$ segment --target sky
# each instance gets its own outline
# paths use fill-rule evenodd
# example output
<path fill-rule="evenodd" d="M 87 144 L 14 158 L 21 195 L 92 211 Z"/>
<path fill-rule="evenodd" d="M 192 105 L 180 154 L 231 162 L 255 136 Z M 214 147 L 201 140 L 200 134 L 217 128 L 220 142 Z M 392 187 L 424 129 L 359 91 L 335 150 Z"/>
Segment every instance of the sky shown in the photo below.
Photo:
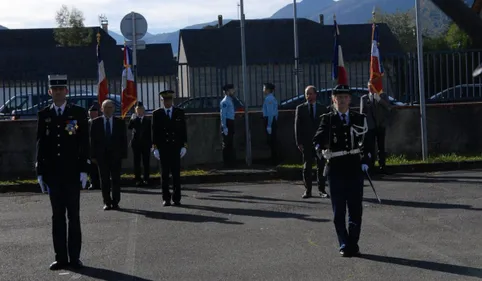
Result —
<path fill-rule="evenodd" d="M 148 32 L 153 33 L 170 32 L 191 25 L 206 22 L 216 21 L 219 14 L 225 19 L 238 19 L 238 6 L 239 0 L 74 0 L 1 0 L 0 5 L 0 24 L 10 29 L 27 28 L 51 28 L 56 26 L 55 17 L 57 11 L 65 4 L 70 8 L 75 7 L 84 13 L 86 26 L 99 26 L 98 15 L 103 14 L 108 18 L 110 30 L 120 33 L 120 22 L 124 16 L 132 11 L 142 14 L 146 18 L 148 25 Z M 245 19 L 269 17 L 285 5 L 293 3 L 293 0 L 244 0 Z"/>

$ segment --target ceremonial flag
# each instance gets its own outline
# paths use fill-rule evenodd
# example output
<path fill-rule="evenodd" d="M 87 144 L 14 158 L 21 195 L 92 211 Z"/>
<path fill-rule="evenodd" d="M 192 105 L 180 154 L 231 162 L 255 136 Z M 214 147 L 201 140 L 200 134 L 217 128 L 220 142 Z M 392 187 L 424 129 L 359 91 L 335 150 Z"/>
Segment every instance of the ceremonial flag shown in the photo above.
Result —
<path fill-rule="evenodd" d="M 108 96 L 108 83 L 105 72 L 104 64 L 103 60 L 101 56 L 100 45 L 100 33 L 98 33 L 97 36 L 97 49 L 98 71 L 98 82 L 97 89 L 98 101 L 99 105 L 102 105 L 102 103 Z"/>
<path fill-rule="evenodd" d="M 135 87 L 134 77 L 131 66 L 132 67 L 130 54 L 130 50 L 125 44 L 124 49 L 124 69 L 122 73 L 122 85 L 121 108 L 121 114 L 123 119 L 127 113 L 132 107 L 136 103 L 137 99 L 136 86 Z"/>
<path fill-rule="evenodd" d="M 382 79 L 384 72 L 383 67 L 381 63 L 381 58 L 378 46 L 379 42 L 378 33 L 378 29 L 377 25 L 373 22 L 372 29 L 372 36 L 371 57 L 370 72 L 369 89 L 371 93 L 375 94 L 379 94 L 383 93 L 383 88 Z"/>
<path fill-rule="evenodd" d="M 342 48 L 340 44 L 339 35 L 339 31 L 335 15 L 334 17 L 334 38 L 335 36 L 334 45 L 334 52 L 333 63 L 332 76 L 334 80 L 335 80 L 337 85 L 348 85 L 347 76 L 347 74 L 346 70 L 344 66 L 344 61 L 343 57 Z"/>

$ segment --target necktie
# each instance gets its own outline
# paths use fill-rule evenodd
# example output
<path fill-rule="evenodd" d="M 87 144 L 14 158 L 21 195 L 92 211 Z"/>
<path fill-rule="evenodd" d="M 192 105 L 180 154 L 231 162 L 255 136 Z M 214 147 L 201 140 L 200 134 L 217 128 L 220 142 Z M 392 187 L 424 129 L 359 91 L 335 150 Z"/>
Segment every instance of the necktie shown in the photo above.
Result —
<path fill-rule="evenodd" d="M 342 116 L 342 121 L 345 126 L 347 123 L 346 118 L 346 114 L 343 113 L 341 116 Z"/>
<path fill-rule="evenodd" d="M 61 116 L 62 114 L 62 109 L 59 107 L 57 111 L 58 112 L 58 116 Z"/>
<path fill-rule="evenodd" d="M 314 115 L 313 104 L 310 104 L 310 116 L 311 120 L 314 120 Z"/>
<path fill-rule="evenodd" d="M 110 118 L 106 119 L 106 138 L 109 139 L 110 139 L 111 135 L 111 129 Z"/>
<path fill-rule="evenodd" d="M 170 113 L 170 109 L 167 110 L 167 115 L 169 118 L 170 120 L 171 118 Z"/>

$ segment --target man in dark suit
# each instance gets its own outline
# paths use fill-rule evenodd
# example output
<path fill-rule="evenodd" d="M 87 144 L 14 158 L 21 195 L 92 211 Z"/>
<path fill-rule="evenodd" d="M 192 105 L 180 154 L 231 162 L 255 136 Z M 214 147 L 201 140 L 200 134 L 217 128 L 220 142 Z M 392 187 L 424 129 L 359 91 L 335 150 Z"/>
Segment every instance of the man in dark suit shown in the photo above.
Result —
<path fill-rule="evenodd" d="M 76 269 L 83 267 L 80 260 L 81 244 L 80 205 L 80 193 L 79 182 L 82 182 L 82 188 L 86 188 L 87 180 L 87 174 L 89 170 L 89 137 L 87 113 L 85 109 L 75 105 L 68 104 L 66 98 L 67 92 L 67 75 L 49 75 L 49 93 L 54 103 L 38 112 L 37 137 L 36 171 L 42 192 L 48 191 L 52 209 L 52 230 L 55 255 L 55 261 L 49 266 L 52 271 L 66 268 L 69 264 Z M 66 210 L 68 219 L 68 228 L 66 224 Z"/>
<path fill-rule="evenodd" d="M 135 109 L 136 113 L 133 113 L 130 121 L 129 122 L 128 129 L 132 130 L 132 136 L 131 140 L 130 145 L 132 149 L 134 157 L 134 164 L 136 185 L 138 186 L 147 185 L 149 180 L 150 172 L 150 152 L 152 144 L 151 133 L 151 121 L 149 117 L 145 116 L 145 110 L 143 106 L 142 102 L 137 102 Z M 144 172 L 144 177 L 145 178 L 141 179 L 141 157 L 143 162 Z"/>
<path fill-rule="evenodd" d="M 379 170 L 382 174 L 386 172 L 386 155 L 385 144 L 386 128 L 390 115 L 392 106 L 391 106 L 390 101 L 386 93 L 372 93 L 375 89 L 371 87 L 371 83 L 368 83 L 368 88 L 370 89 L 370 93 L 361 97 L 362 107 L 361 111 L 366 115 L 368 127 L 368 132 L 365 139 L 365 151 L 370 154 L 370 158 L 369 167 L 372 172 L 374 169 L 375 161 L 378 157 L 379 166 Z"/>
<path fill-rule="evenodd" d="M 90 163 L 90 170 L 89 168 L 90 181 L 91 183 L 88 189 L 90 190 L 95 189 L 100 189 L 100 179 L 99 170 L 97 164 L 93 163 Z M 97 118 L 99 116 L 98 111 L 99 111 L 98 104 L 96 103 L 89 108 L 89 120 L 88 118 L 89 126 L 89 132 L 92 125 L 93 119 Z"/>
<path fill-rule="evenodd" d="M 119 203 L 121 198 L 120 183 L 122 160 L 127 158 L 127 132 L 125 123 L 120 119 L 113 116 L 115 109 L 115 103 L 111 100 L 107 99 L 102 104 L 102 108 L 103 116 L 94 119 L 91 128 L 91 154 L 92 162 L 96 163 L 99 167 L 102 185 L 102 193 L 104 205 L 104 210 L 119 209 Z M 111 195 L 111 188 L 112 190 L 112 198 Z"/>
<path fill-rule="evenodd" d="M 301 198 L 310 198 L 312 195 L 312 168 L 313 160 L 315 159 L 317 166 L 317 181 L 319 193 L 322 198 L 327 198 L 328 196 L 325 190 L 325 184 L 326 180 L 323 174 L 323 172 L 325 161 L 317 158 L 314 149 L 312 141 L 318 127 L 320 121 L 319 117 L 328 111 L 325 107 L 320 105 L 316 102 L 317 98 L 317 89 L 313 86 L 307 86 L 305 90 L 305 95 L 307 102 L 297 106 L 295 114 L 295 132 L 296 144 L 303 156 L 303 179 L 305 187 L 305 192 Z"/>
<path fill-rule="evenodd" d="M 171 198 L 175 206 L 180 206 L 181 197 L 180 174 L 180 159 L 187 153 L 187 132 L 185 116 L 183 110 L 173 106 L 172 103 L 174 91 L 167 90 L 160 93 L 164 103 L 164 108 L 160 108 L 154 111 L 152 117 L 152 137 L 153 141 L 154 155 L 161 162 L 162 178 L 162 186 L 163 206 L 171 206 Z M 169 175 L 172 174 L 173 182 L 173 191 L 172 198 L 169 189 Z"/>

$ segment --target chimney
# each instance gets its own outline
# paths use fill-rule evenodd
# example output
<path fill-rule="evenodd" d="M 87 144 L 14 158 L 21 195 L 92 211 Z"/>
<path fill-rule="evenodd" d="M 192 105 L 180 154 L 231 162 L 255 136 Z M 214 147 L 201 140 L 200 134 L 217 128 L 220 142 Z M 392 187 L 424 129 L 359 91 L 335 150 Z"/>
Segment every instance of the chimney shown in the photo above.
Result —
<path fill-rule="evenodd" d="M 218 15 L 218 28 L 221 28 L 223 25 L 223 19 L 222 15 Z"/>
<path fill-rule="evenodd" d="M 106 16 L 102 15 L 99 17 L 100 19 L 101 28 L 107 33 L 108 33 L 108 21 Z"/>
<path fill-rule="evenodd" d="M 324 25 L 324 16 L 325 15 L 321 14 L 319 16 L 319 23 L 322 25 Z"/>

